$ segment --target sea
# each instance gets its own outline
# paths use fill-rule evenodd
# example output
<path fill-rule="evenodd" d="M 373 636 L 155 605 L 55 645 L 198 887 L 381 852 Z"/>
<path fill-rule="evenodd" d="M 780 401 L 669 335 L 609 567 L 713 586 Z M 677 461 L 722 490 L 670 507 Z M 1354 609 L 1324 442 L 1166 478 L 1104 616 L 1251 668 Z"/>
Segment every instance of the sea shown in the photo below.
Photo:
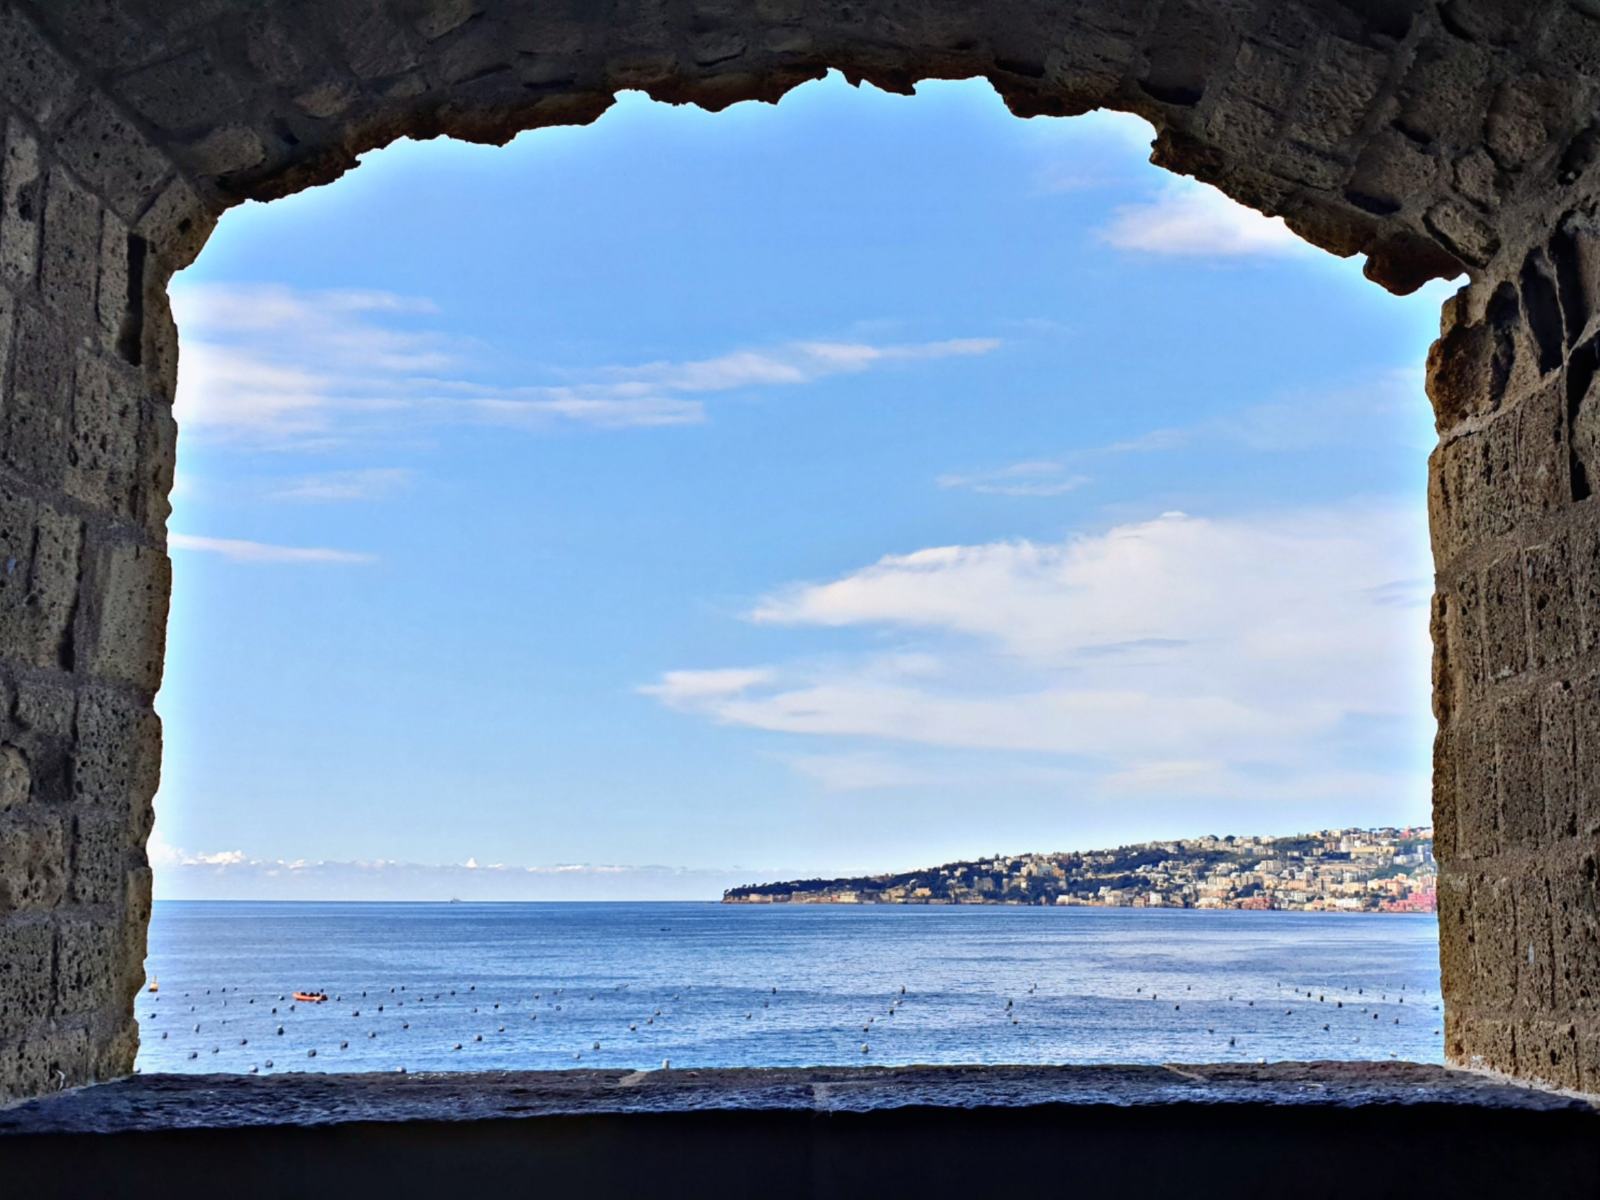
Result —
<path fill-rule="evenodd" d="M 1442 1060 L 1437 923 L 1433 916 L 1095 908 L 746 905 L 707 903 L 288 903 L 161 901 L 154 906 L 146 971 L 160 990 L 140 992 L 136 1005 L 142 1039 L 137 1064 L 141 1072 L 316 1072 L 943 1064 L 1183 1063 L 1329 1059 Z M 326 992 L 326 1003 L 295 1003 L 295 990 Z"/>

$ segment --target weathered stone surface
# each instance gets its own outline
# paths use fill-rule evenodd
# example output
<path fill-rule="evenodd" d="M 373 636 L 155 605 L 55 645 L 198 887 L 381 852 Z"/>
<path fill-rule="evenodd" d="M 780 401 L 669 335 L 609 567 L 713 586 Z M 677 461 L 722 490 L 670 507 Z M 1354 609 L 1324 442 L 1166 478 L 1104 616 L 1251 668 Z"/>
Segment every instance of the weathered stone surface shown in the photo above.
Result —
<path fill-rule="evenodd" d="M 159 686 L 163 666 L 165 623 L 171 575 L 169 559 L 164 553 L 142 545 L 119 543 L 99 548 L 96 555 L 97 595 L 99 610 L 91 669 L 99 677 L 127 682 L 152 695 Z"/>
<path fill-rule="evenodd" d="M 93 198 L 64 170 L 57 168 L 50 173 L 46 193 L 43 230 L 43 243 L 39 283 L 42 296 L 48 305 L 75 313 L 85 312 L 93 304 L 99 261 L 99 210 Z"/>
<path fill-rule="evenodd" d="M 31 289 L 37 274 L 41 219 L 44 208 L 42 175 L 38 142 L 21 121 L 13 118 L 5 126 L 5 156 L 0 171 L 0 272 L 9 283 Z"/>
<path fill-rule="evenodd" d="M 47 314 L 24 304 L 17 312 L 11 344 L 12 358 L 11 388 L 4 411 L 5 444 L 0 449 L 4 462 L 24 478 L 49 487 L 60 486 L 66 457 L 66 432 L 70 418 L 71 350 L 68 336 Z"/>
<path fill-rule="evenodd" d="M 111 100 L 94 92 L 67 120 L 58 141 L 58 152 L 65 163 L 115 211 L 126 220 L 133 220 L 143 209 L 172 170 L 168 161 L 155 147 L 151 146 Z"/>
<path fill-rule="evenodd" d="M 74 383 L 73 422 L 64 482 L 67 495 L 114 516 L 131 518 L 135 515 L 142 390 L 123 366 L 96 355 L 80 355 Z"/>
<path fill-rule="evenodd" d="M 49 45 L 29 19 L 15 7 L 9 5 L 0 10 L 0 94 L 39 125 L 48 127 L 61 115 L 77 89 L 77 73 L 61 55 Z"/>
<path fill-rule="evenodd" d="M 0 917 L 22 910 L 49 910 L 58 906 L 67 890 L 71 866 L 65 829 L 61 813 L 44 805 L 17 806 L 0 818 Z"/>
<path fill-rule="evenodd" d="M 53 928 L 45 921 L 32 916 L 26 919 L 12 919 L 0 923 L 0 1037 L 9 1042 L 36 1024 L 42 1014 L 48 1013 L 53 991 Z"/>

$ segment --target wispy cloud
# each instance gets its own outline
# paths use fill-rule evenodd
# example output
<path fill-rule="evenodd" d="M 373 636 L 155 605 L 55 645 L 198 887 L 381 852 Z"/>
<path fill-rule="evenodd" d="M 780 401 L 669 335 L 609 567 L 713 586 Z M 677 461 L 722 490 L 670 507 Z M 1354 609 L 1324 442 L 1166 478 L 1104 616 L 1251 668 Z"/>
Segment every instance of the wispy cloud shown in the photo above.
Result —
<path fill-rule="evenodd" d="M 1372 447 L 1375 428 L 1392 439 L 1396 429 L 1402 430 L 1401 445 L 1426 452 L 1436 441 L 1420 372 L 1412 368 L 1375 371 L 1351 382 L 1294 392 L 1260 404 L 1248 404 L 1184 427 L 1161 427 L 1102 445 L 1086 447 L 1050 457 L 1030 459 L 993 468 L 946 473 L 936 478 L 938 487 L 1009 496 L 1046 497 L 1073 492 L 1093 482 L 1096 465 L 1125 455 L 1152 454 L 1207 447 L 1264 454 L 1291 454 L 1349 445 Z"/>
<path fill-rule="evenodd" d="M 1036 460 L 1015 463 L 993 470 L 963 474 L 951 473 L 940 476 L 937 481 L 939 487 L 947 489 L 963 489 L 982 494 L 1022 497 L 1047 497 L 1061 495 L 1079 488 L 1091 481 L 1087 475 L 1070 473 L 1065 463 L 1049 460 Z"/>
<path fill-rule="evenodd" d="M 210 537 L 171 532 L 167 542 L 173 550 L 217 555 L 229 561 L 244 564 L 286 564 L 297 565 L 320 564 L 369 564 L 377 561 L 376 556 L 366 553 L 327 548 L 286 546 L 240 539 Z"/>
<path fill-rule="evenodd" d="M 976 493 L 1017 497 L 1053 497 L 1080 489 L 1094 480 L 1085 469 L 1095 461 L 1120 455 L 1170 450 L 1185 444 L 1192 435 L 1190 431 L 1163 428 L 1101 446 L 1083 448 L 1058 457 L 1026 460 L 983 470 L 946 473 L 936 478 L 939 488 L 968 490 Z"/>
<path fill-rule="evenodd" d="M 1293 234 L 1280 218 L 1270 218 L 1233 201 L 1214 188 L 1191 180 L 1175 179 L 1165 183 L 1157 197 L 1147 202 L 1117 207 L 1110 221 L 1098 231 L 1102 240 L 1115 248 L 1148 254 L 1193 257 L 1235 258 L 1290 254 L 1306 250 L 1308 246 Z"/>
<path fill-rule="evenodd" d="M 403 468 L 361 468 L 299 477 L 273 489 L 269 494 L 272 499 L 308 502 L 342 502 L 375 500 L 389 497 L 409 486 L 414 472 Z"/>
<path fill-rule="evenodd" d="M 511 370 L 496 348 L 441 331 L 439 309 L 428 300 L 375 291 L 303 291 L 277 285 L 207 285 L 176 286 L 173 305 L 183 334 L 177 409 L 185 428 L 203 435 L 301 447 L 417 421 L 490 423 L 534 428 L 564 424 L 616 429 L 697 424 L 707 419 L 706 397 L 717 393 L 808 384 L 827 377 L 941 359 L 989 354 L 1001 344 L 994 338 L 965 338 L 895 343 L 801 339 L 704 358 L 571 368 L 549 363 L 535 370 L 549 381 L 498 382 L 485 378 Z"/>
<path fill-rule="evenodd" d="M 717 898 L 725 888 L 765 876 L 750 868 L 703 869 L 647 864 L 564 863 L 526 866 L 468 858 L 460 863 L 422 863 L 382 859 L 360 860 L 283 859 L 253 856 L 239 849 L 193 854 L 153 838 L 149 850 L 158 897 L 190 899 L 491 900 L 697 900 Z"/>
<path fill-rule="evenodd" d="M 934 547 L 883 559 L 830 581 L 789 587 L 762 599 L 748 615 L 755 624 L 847 630 L 917 639 L 915 657 L 844 651 L 824 659 L 665 674 L 645 690 L 669 707 L 723 724 L 802 736 L 853 739 L 871 756 L 894 744 L 1047 755 L 1092 765 L 1103 786 L 1177 779 L 1205 762 L 1210 776 L 1242 781 L 1269 764 L 1283 796 L 1298 795 L 1297 779 L 1327 778 L 1352 721 L 1426 727 L 1428 651 L 1425 596 L 1402 585 L 1426 559 L 1425 533 L 1411 512 L 1365 503 L 1214 519 L 1174 513 L 1051 544 L 1025 541 Z M 797 765 L 825 783 L 892 769 L 870 758 Z"/>

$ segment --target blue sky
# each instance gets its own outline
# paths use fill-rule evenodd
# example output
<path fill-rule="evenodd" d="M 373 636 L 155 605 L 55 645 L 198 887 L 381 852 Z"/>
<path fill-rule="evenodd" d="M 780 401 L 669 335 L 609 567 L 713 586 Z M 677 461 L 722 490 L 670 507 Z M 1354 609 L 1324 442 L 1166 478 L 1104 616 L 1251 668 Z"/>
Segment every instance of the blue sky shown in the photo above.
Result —
<path fill-rule="evenodd" d="M 984 84 L 926 84 L 910 99 L 829 81 L 715 115 L 626 96 L 593 127 L 530 132 L 504 148 L 400 142 L 330 187 L 234 210 L 172 292 L 181 330 L 179 478 L 172 519 L 175 591 L 162 711 L 167 745 L 154 857 L 162 895 L 703 897 L 750 879 L 912 866 L 999 850 L 1083 848 L 1159 837 L 1427 820 L 1426 457 L 1433 440 L 1420 369 L 1448 284 L 1396 299 L 1273 223 L 1147 164 L 1149 128 L 1126 116 L 1015 120 Z"/>

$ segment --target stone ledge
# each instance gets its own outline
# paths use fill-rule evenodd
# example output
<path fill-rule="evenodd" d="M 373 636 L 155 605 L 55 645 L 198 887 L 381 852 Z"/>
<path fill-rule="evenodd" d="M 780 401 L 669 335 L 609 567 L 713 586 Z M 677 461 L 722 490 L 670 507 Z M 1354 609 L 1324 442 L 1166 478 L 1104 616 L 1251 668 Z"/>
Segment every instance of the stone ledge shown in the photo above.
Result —
<path fill-rule="evenodd" d="M 1583 1100 L 1441 1067 L 1403 1062 L 1296 1062 L 1265 1065 L 1002 1066 L 873 1068 L 606 1070 L 391 1074 L 285 1073 L 262 1077 L 227 1075 L 148 1075 L 75 1090 L 0 1110 L 0 1137 L 35 1134 L 131 1133 L 152 1131 L 326 1126 L 362 1122 L 462 1122 L 555 1116 L 705 1112 L 865 1113 L 904 1109 L 1132 1108 L 1162 1106 L 1243 1106 L 1280 1109 L 1432 1106 L 1470 1110 L 1582 1113 L 1592 1115 L 1600 1139 L 1600 1111 Z"/>
<path fill-rule="evenodd" d="M 29 1102 L 0 1114 L 0 1194 L 34 1200 L 211 1196 L 248 1200 L 299 1197 L 577 1196 L 696 1200 L 885 1200 L 1025 1194 L 1068 1195 L 1077 1200 L 1180 1196 L 1185 1200 L 1328 1200 L 1421 1194 L 1594 1200 L 1600 1180 L 1600 1110 L 1574 1099 L 1436 1067 L 1399 1063 L 1289 1063 L 1270 1066 L 944 1067 L 636 1072 L 608 1071 L 407 1075 L 146 1076 Z"/>

